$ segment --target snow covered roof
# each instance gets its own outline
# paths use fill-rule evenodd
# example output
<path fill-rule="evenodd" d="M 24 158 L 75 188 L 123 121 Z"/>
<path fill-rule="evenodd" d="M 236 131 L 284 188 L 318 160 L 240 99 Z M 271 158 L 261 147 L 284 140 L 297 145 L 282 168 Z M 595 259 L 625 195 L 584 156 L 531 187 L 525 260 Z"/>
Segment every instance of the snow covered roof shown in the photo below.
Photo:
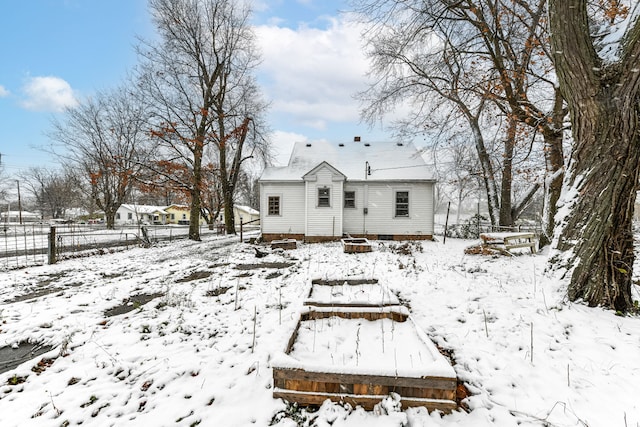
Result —
<path fill-rule="evenodd" d="M 324 161 L 346 176 L 346 180 L 357 181 L 371 180 L 369 181 L 390 180 L 398 181 L 419 180 L 435 181 L 435 172 L 433 167 L 426 164 L 421 154 L 412 143 L 369 143 L 365 142 L 333 143 L 321 141 L 317 142 L 299 142 L 295 143 L 288 165 L 283 167 L 270 167 L 265 169 L 260 179 L 262 181 L 301 181 L 303 176 Z M 370 174 L 366 175 L 367 166 L 370 166 Z"/>
<path fill-rule="evenodd" d="M 142 214 L 153 214 L 155 213 L 166 214 L 165 207 L 163 206 L 141 205 L 133 204 L 123 204 L 120 206 L 135 213 Z"/>
<path fill-rule="evenodd" d="M 242 205 L 234 205 L 234 207 L 241 211 L 245 212 L 251 215 L 259 215 L 259 211 L 256 210 L 248 206 Z"/>

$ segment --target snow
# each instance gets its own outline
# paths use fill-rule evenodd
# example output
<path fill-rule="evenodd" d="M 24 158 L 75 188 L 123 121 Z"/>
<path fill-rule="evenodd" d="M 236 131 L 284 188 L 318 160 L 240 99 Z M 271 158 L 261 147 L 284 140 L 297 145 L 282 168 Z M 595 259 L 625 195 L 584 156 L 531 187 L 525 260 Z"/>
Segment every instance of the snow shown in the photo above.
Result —
<path fill-rule="evenodd" d="M 294 146 L 288 165 L 284 167 L 271 167 L 264 169 L 260 181 L 302 181 L 302 177 L 324 161 L 344 175 L 347 180 L 354 181 L 399 180 L 403 181 L 420 180 L 435 181 L 435 171 L 433 167 L 427 165 L 419 152 L 412 143 L 375 143 L 353 142 L 341 144 L 336 144 L 324 141 L 310 142 L 297 142 Z M 365 174 L 368 165 L 370 169 L 370 175 Z"/>
<path fill-rule="evenodd" d="M 341 285 L 332 285 L 312 284 L 310 295 L 305 304 L 314 303 L 318 305 L 335 305 L 348 304 L 371 305 L 398 305 L 399 301 L 395 295 L 389 292 L 388 288 L 382 284 L 378 283 L 377 284 L 365 283 L 353 285 L 346 282 Z"/>
<path fill-rule="evenodd" d="M 626 17 L 620 21 L 614 24 L 610 24 L 608 28 L 604 29 L 604 33 L 598 43 L 599 50 L 598 54 L 606 64 L 612 64 L 620 61 L 620 56 L 622 48 L 622 44 L 627 36 L 630 30 L 640 17 L 640 3 L 636 0 L 631 0 L 629 6 L 630 11 Z"/>
<path fill-rule="evenodd" d="M 269 426 L 288 427 L 303 424 L 321 426 L 552 426 L 637 426 L 640 421 L 640 401 L 636 395 L 640 376 L 640 318 L 566 302 L 566 283 L 551 273 L 544 275 L 545 254 L 496 257 L 465 255 L 462 250 L 473 242 L 449 238 L 446 242 L 411 243 L 411 255 L 395 250 L 400 243 L 374 241 L 372 253 L 344 254 L 339 243 L 301 244 L 292 251 L 275 250 L 259 260 L 250 245 L 235 242 L 226 246 L 206 235 L 202 242 L 180 241 L 99 256 L 68 260 L 52 266 L 41 266 L 0 272 L 0 345 L 9 347 L 25 340 L 57 346 L 44 357 L 56 357 L 39 375 L 31 370 L 42 356 L 0 374 L 0 426 L 169 426 Z M 416 325 L 434 342 L 453 353 L 455 372 L 472 394 L 465 400 L 471 412 L 460 410 L 447 415 L 415 408 L 399 412 L 391 396 L 373 412 L 327 402 L 316 412 L 288 410 L 281 400 L 273 399 L 272 362 L 285 348 L 308 297 L 312 279 L 332 277 L 377 278 L 406 304 Z M 104 313 L 132 295 L 158 293 L 163 295 L 125 314 L 106 318 Z M 240 271 L 238 264 L 292 263 L 286 268 L 259 267 Z M 22 300 L 15 298 L 50 287 L 54 292 Z M 374 368 L 389 369 L 388 360 Z M 407 337 L 406 348 L 418 345 Z M 634 299 L 640 297 L 634 284 Z"/>
<path fill-rule="evenodd" d="M 387 319 L 372 321 L 364 319 L 346 319 L 334 316 L 326 319 L 307 320 L 301 323 L 292 351 L 282 359 L 277 359 L 273 364 L 280 367 L 305 369 L 307 371 L 380 376 L 418 378 L 425 376 L 454 378 L 455 374 L 452 368 L 429 341 L 423 339 L 423 334 L 419 332 L 411 321 L 397 322 Z"/>

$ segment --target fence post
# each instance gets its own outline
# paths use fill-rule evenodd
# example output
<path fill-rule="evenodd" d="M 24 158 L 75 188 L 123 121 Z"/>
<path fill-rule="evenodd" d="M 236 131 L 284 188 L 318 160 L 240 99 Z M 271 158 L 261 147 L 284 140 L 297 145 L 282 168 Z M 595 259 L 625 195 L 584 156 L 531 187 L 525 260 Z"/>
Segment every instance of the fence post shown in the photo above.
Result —
<path fill-rule="evenodd" d="M 56 228 L 52 226 L 48 235 L 48 263 L 51 264 L 55 264 L 56 262 Z"/>
<path fill-rule="evenodd" d="M 448 225 L 449 214 L 450 210 L 450 206 L 451 202 L 449 200 L 448 204 L 446 217 L 445 222 L 444 232 L 443 239 L 443 245 L 446 244 L 447 231 Z"/>

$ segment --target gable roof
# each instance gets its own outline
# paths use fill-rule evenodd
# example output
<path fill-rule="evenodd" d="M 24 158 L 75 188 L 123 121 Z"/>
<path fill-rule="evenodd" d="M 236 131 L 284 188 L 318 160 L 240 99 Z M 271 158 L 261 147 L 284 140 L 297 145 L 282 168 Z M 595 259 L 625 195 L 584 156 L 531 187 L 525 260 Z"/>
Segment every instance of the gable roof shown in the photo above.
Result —
<path fill-rule="evenodd" d="M 345 176 L 347 180 L 356 181 L 368 180 L 372 181 L 385 180 L 401 181 L 410 180 L 420 180 L 435 181 L 435 172 L 433 167 L 426 164 L 420 153 L 412 143 L 376 143 L 354 142 L 340 144 L 321 141 L 317 142 L 299 142 L 295 143 L 288 165 L 283 167 L 270 167 L 265 169 L 260 179 L 262 181 L 301 181 L 305 175 L 325 161 Z M 366 175 L 366 165 L 370 165 L 371 175 Z"/>
<path fill-rule="evenodd" d="M 306 180 L 310 179 L 315 180 L 315 176 L 321 168 L 325 168 L 329 170 L 333 175 L 337 175 L 343 179 L 347 177 L 334 167 L 325 161 L 323 161 L 317 165 L 312 169 L 305 174 L 301 177 Z"/>

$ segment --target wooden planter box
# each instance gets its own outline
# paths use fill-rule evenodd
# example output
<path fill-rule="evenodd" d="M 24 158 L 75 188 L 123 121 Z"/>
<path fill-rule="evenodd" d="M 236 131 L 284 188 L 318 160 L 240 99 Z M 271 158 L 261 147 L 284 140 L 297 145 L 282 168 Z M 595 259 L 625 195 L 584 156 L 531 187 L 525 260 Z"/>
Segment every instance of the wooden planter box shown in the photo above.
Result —
<path fill-rule="evenodd" d="M 429 339 L 413 322 L 404 307 L 363 308 L 354 311 L 332 308 L 316 308 L 303 312 L 283 354 L 276 356 L 273 360 L 274 397 L 304 405 L 320 405 L 327 399 L 346 402 L 370 410 L 392 392 L 400 394 L 402 407 L 424 406 L 429 410 L 441 410 L 447 413 L 456 408 L 456 376 L 454 370 Z"/>
<path fill-rule="evenodd" d="M 372 248 L 370 242 L 365 238 L 346 238 L 341 240 L 343 245 L 343 249 L 345 253 L 358 253 L 371 252 Z"/>
<path fill-rule="evenodd" d="M 286 239 L 282 240 L 275 240 L 271 241 L 271 249 L 281 248 L 286 250 L 295 249 L 297 248 L 297 241 L 294 239 Z"/>
<path fill-rule="evenodd" d="M 397 297 L 375 279 L 338 279 L 332 280 L 314 279 L 307 299 L 303 305 L 321 307 L 377 307 L 401 305 Z"/>

